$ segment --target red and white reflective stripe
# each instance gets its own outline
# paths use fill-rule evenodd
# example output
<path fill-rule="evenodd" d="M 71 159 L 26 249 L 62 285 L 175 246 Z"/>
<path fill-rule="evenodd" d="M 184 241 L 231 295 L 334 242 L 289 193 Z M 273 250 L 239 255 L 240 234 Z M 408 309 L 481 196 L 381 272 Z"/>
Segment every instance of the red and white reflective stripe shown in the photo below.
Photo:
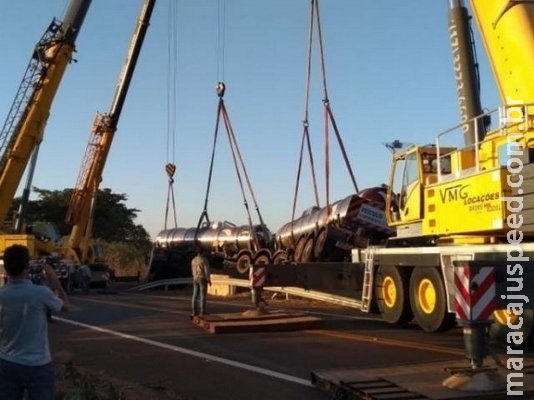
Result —
<path fill-rule="evenodd" d="M 470 267 L 457 267 L 455 270 L 455 275 L 454 279 L 456 288 L 454 305 L 457 318 L 462 320 L 477 321 L 484 321 L 490 319 L 496 307 L 496 287 L 494 277 L 494 269 L 491 267 L 482 267 L 474 276 Z"/>
<path fill-rule="evenodd" d="M 265 284 L 266 275 L 265 272 L 265 268 L 261 267 L 262 268 L 250 268 L 249 279 L 250 277 L 250 285 L 253 287 L 257 287 L 264 286 Z"/>

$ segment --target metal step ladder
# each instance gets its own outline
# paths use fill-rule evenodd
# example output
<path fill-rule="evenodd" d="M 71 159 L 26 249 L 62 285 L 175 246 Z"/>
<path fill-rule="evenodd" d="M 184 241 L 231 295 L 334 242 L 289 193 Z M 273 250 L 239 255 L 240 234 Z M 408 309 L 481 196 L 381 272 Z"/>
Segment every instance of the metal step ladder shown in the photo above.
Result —
<path fill-rule="evenodd" d="M 374 283 L 374 262 L 375 250 L 372 246 L 363 251 L 365 251 L 364 268 L 364 272 L 362 292 L 361 310 L 365 312 L 369 312 L 371 303 L 372 292 Z"/>

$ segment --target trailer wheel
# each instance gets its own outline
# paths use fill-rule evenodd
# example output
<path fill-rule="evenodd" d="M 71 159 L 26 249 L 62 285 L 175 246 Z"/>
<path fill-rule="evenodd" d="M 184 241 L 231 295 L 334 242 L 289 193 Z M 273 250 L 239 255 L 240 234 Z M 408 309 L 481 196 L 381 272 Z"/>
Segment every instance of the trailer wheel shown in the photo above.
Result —
<path fill-rule="evenodd" d="M 405 270 L 391 266 L 380 266 L 378 270 L 375 286 L 375 292 L 378 310 L 384 320 L 390 323 L 399 324 L 407 322 L 412 319 L 412 315 L 408 299 L 408 280 Z"/>
<path fill-rule="evenodd" d="M 315 245 L 313 250 L 314 252 L 314 256 L 316 259 L 320 259 L 322 255 L 326 242 L 328 235 L 328 231 L 326 227 L 323 227 L 318 233 L 315 241 Z"/>
<path fill-rule="evenodd" d="M 253 261 L 254 265 L 259 265 L 270 264 L 271 260 L 270 252 L 267 250 L 262 250 L 256 254 Z"/>
<path fill-rule="evenodd" d="M 302 260 L 302 256 L 305 244 L 306 244 L 306 240 L 305 236 L 301 236 L 298 240 L 295 249 L 294 256 L 294 260 L 297 262 L 301 262 Z"/>
<path fill-rule="evenodd" d="M 251 254 L 247 251 L 243 251 L 238 255 L 236 263 L 236 269 L 238 273 L 243 274 L 248 274 L 249 272 L 250 267 L 252 264 L 252 258 Z"/>
<path fill-rule="evenodd" d="M 414 318 L 418 325 L 426 332 L 436 332 L 451 329 L 455 323 L 455 318 L 454 314 L 449 313 L 447 309 L 447 299 L 444 284 L 441 273 L 437 268 L 421 267 L 416 267 L 412 273 L 410 281 L 410 303 L 414 314 Z"/>
<path fill-rule="evenodd" d="M 286 251 L 282 250 L 277 250 L 273 255 L 273 264 L 284 264 L 288 262 L 289 257 Z"/>
<path fill-rule="evenodd" d="M 313 236 L 311 236 L 306 240 L 302 253 L 301 258 L 301 262 L 312 262 L 315 260 L 314 253 L 314 241 L 315 243 Z"/>
<path fill-rule="evenodd" d="M 514 349 L 518 349 L 526 347 L 534 342 L 534 309 L 524 309 L 523 314 L 518 316 L 512 313 L 507 313 L 507 311 L 503 309 L 504 310 L 496 310 L 493 314 L 494 322 L 489 329 L 489 337 L 492 342 L 501 347 L 509 347 Z M 510 332 L 516 339 L 516 343 L 512 340 L 508 341 L 508 335 Z M 509 322 L 512 328 L 508 327 Z M 515 325 L 518 329 L 513 329 Z M 522 336 L 522 340 L 517 340 L 521 338 Z"/>

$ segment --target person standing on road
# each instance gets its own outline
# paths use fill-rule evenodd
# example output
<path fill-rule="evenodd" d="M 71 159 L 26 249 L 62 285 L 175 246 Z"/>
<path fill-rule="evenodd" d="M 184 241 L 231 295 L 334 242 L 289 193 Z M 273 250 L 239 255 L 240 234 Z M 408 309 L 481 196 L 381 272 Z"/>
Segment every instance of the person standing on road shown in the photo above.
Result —
<path fill-rule="evenodd" d="M 46 310 L 50 309 L 55 313 L 68 310 L 69 304 L 67 296 L 52 267 L 48 264 L 44 264 L 44 277 L 49 282 L 49 286 L 33 284 L 29 277 L 29 252 L 27 247 L 20 245 L 12 245 L 4 250 L 4 267 L 8 275 L 8 283 L 0 289 L 0 397 L 4 400 L 21 400 L 26 390 L 30 399 L 54 400 L 55 394 L 55 381 L 49 346 Z"/>
<path fill-rule="evenodd" d="M 91 272 L 90 267 L 86 264 L 82 264 L 79 268 L 79 273 L 80 275 L 82 292 L 85 294 L 89 293 L 90 284 L 91 280 Z"/>
<path fill-rule="evenodd" d="M 207 291 L 208 285 L 211 286 L 211 281 L 209 261 L 205 255 L 202 248 L 198 247 L 196 256 L 191 260 L 191 267 L 193 282 L 192 307 L 192 316 L 207 314 L 206 308 L 207 296 Z M 200 303 L 200 307 L 198 307 L 198 303 Z"/>

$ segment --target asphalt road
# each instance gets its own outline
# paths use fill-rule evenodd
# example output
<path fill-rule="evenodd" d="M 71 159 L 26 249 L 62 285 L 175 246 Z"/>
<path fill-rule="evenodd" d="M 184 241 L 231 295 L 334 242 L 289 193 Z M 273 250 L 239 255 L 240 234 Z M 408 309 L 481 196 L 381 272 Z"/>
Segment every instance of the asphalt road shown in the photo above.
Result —
<path fill-rule="evenodd" d="M 288 307 L 306 311 L 323 319 L 322 328 L 301 331 L 211 334 L 190 322 L 190 293 L 185 290 L 164 293 L 155 291 L 141 294 L 131 293 L 72 295 L 72 310 L 56 319 L 49 329 L 53 354 L 68 354 L 76 365 L 127 382 L 134 382 L 153 391 L 159 399 L 214 400 L 246 400 L 299 399 L 318 400 L 331 398 L 310 383 L 311 372 L 339 369 L 391 368 L 411 364 L 429 362 L 440 362 L 444 365 L 463 359 L 463 340 L 459 329 L 440 334 L 427 334 L 412 326 L 395 328 L 350 309 L 337 306 L 330 307 L 305 300 L 269 301 L 269 308 Z M 209 298 L 209 313 L 240 313 L 251 308 L 247 298 L 229 300 Z"/>

